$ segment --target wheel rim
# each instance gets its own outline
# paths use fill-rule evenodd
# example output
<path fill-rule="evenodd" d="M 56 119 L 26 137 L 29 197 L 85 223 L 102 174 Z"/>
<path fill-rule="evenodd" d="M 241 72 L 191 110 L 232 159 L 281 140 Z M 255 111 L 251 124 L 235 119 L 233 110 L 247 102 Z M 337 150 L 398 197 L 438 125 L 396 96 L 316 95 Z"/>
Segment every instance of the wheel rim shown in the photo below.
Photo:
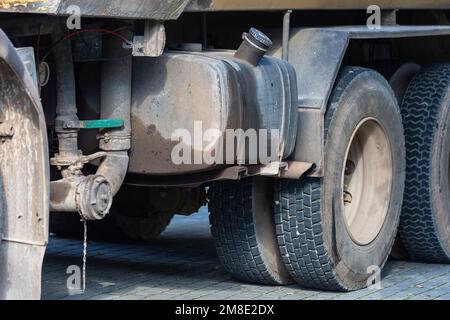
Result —
<path fill-rule="evenodd" d="M 392 178 L 393 174 L 391 149 L 389 141 L 384 130 L 377 120 L 370 118 L 365 118 L 356 128 L 348 146 L 342 174 L 342 202 L 345 222 L 349 233 L 354 242 L 360 245 L 367 245 L 374 241 L 382 229 L 387 216 L 388 209 L 392 186 Z"/>

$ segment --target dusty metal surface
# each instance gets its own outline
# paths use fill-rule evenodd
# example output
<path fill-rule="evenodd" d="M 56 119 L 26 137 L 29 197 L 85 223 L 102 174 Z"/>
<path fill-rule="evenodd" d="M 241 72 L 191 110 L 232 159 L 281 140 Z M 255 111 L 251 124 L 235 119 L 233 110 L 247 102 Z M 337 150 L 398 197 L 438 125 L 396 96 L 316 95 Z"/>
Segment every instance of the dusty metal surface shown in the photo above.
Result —
<path fill-rule="evenodd" d="M 288 9 L 303 10 L 365 9 L 369 6 L 374 4 L 372 0 L 349 0 L 345 1 L 329 0 L 249 0 L 245 1 L 235 0 L 123 0 L 97 0 L 93 1 L 83 0 L 0 0 L 0 12 L 15 12 L 42 13 L 62 15 L 67 14 L 67 8 L 72 5 L 80 6 L 83 16 L 112 17 L 135 18 L 142 18 L 164 20 L 177 19 L 183 11 L 191 12 L 202 11 L 233 11 L 256 10 L 284 10 Z M 384 9 L 450 9 L 450 0 L 412 0 L 408 1 L 394 0 L 380 0 L 375 3 Z"/>
<path fill-rule="evenodd" d="M 130 172 L 146 174 L 181 174 L 188 171 L 193 172 L 203 171 L 211 169 L 212 165 L 199 164 L 184 166 L 174 164 L 171 158 L 171 154 L 178 141 L 172 141 L 172 135 L 178 129 L 186 130 L 190 133 L 194 133 L 194 121 L 201 122 L 203 131 L 199 139 L 203 139 L 203 132 L 209 129 L 217 129 L 224 134 L 226 129 L 238 127 L 241 122 L 241 110 L 230 107 L 238 105 L 240 100 L 238 96 L 232 96 L 231 93 L 237 91 L 235 80 L 230 77 L 231 67 L 218 60 L 195 55 L 168 53 L 157 59 L 142 58 L 135 58 L 133 67 L 132 142 L 132 151 L 130 155 Z M 192 157 L 203 157 L 204 145 L 194 146 L 193 141 L 184 144 L 192 150 Z M 147 152 L 149 146 L 153 149 Z"/>
<path fill-rule="evenodd" d="M 245 1 L 235 0 L 123 0 L 97 0 L 93 1 L 83 0 L 0 0 L 0 12 L 11 12 L 42 13 L 58 15 L 67 15 L 67 10 L 72 4 L 80 7 L 83 16 L 130 18 L 141 18 L 163 20 L 177 19 L 184 12 L 211 11 L 279 10 L 314 10 L 365 9 L 369 6 L 374 4 L 372 0 L 349 0 L 345 1 L 329 0 L 282 0 L 278 1 L 268 0 L 249 0 Z M 394 0 L 380 0 L 375 3 L 383 9 L 450 9 L 450 0 L 412 0 L 408 1 Z"/>
<path fill-rule="evenodd" d="M 266 163 L 286 158 L 292 153 L 297 124 L 296 111 L 297 86 L 295 82 L 296 77 L 293 68 L 284 61 L 267 57 L 256 67 L 233 57 L 233 53 L 216 52 L 190 54 L 184 53 L 168 53 L 157 59 L 135 58 L 134 67 L 132 117 L 132 148 L 129 171 L 133 173 L 152 175 L 170 175 L 192 173 L 216 169 L 223 164 L 233 165 L 239 163 Z M 237 151 L 237 143 L 249 128 L 267 130 L 267 136 L 257 136 L 256 131 L 251 132 L 259 142 L 270 138 L 271 133 L 275 135 L 270 154 L 261 155 L 269 150 L 259 149 L 262 143 L 246 144 L 245 149 Z M 148 146 L 152 146 L 152 150 L 148 153 Z M 263 156 L 269 158 L 261 161 Z"/>
<path fill-rule="evenodd" d="M 49 175 L 47 132 L 42 108 L 35 84 L 6 35 L 0 30 L 0 122 L 10 128 L 9 135 L 3 135 L 0 139 L 0 222 L 1 229 L 0 240 L 0 299 L 40 299 L 41 270 L 42 262 L 48 238 Z"/>
<path fill-rule="evenodd" d="M 134 36 L 133 44 L 132 46 L 133 52 L 133 56 L 160 57 L 163 53 L 166 45 L 166 34 L 164 24 L 158 21 L 151 21 L 147 20 L 145 23 L 144 32 L 144 36 Z"/>
<path fill-rule="evenodd" d="M 255 10 L 284 10 L 288 9 L 311 10 L 325 9 L 329 10 L 338 9 L 365 9 L 371 5 L 376 4 L 384 9 L 443 9 L 450 8 L 450 1 L 446 0 L 411 0 L 407 1 L 399 0 L 379 0 L 375 2 L 372 0 L 347 0 L 343 1 L 335 0 L 279 0 L 275 1 L 271 0 L 249 0 L 245 1 L 241 0 L 194 0 L 187 6 L 186 11 L 232 11 Z"/>
<path fill-rule="evenodd" d="M 0 12 L 43 13 L 57 15 L 66 15 L 70 6 L 77 5 L 81 10 L 82 16 L 88 17 L 105 17 L 128 18 L 139 18 L 163 20 L 177 19 L 184 9 L 190 0 L 95 0 L 91 1 L 85 0 L 0 0 Z"/>
<path fill-rule="evenodd" d="M 289 62 L 296 68 L 299 88 L 299 106 L 306 108 L 325 108 L 344 55 L 347 49 L 349 42 L 354 39 L 371 39 L 394 38 L 417 37 L 448 35 L 450 34 L 450 26 L 387 26 L 380 29 L 370 29 L 365 26 L 351 26 L 349 27 L 315 28 L 307 29 L 292 29 L 289 45 L 290 47 L 290 57 Z M 278 40 L 271 53 L 274 57 L 282 57 L 282 52 L 281 39 Z"/>
<path fill-rule="evenodd" d="M 356 39 L 370 39 L 420 37 L 450 35 L 450 26 L 386 26 L 379 29 L 370 29 L 365 26 L 353 26 L 348 27 L 314 28 L 308 29 L 292 29 L 289 44 L 289 62 L 295 67 L 297 74 L 299 118 L 298 132 L 297 136 L 302 138 L 297 140 L 297 144 L 291 160 L 316 164 L 317 169 L 313 174 L 321 177 L 321 167 L 323 152 L 323 142 L 324 114 L 328 104 L 328 100 L 332 90 L 350 41 Z M 274 45 L 270 54 L 278 58 L 282 58 L 282 43 L 281 34 L 274 41 Z"/>
<path fill-rule="evenodd" d="M 223 168 L 217 168 L 213 170 L 202 172 L 176 175 L 172 176 L 149 176 L 138 174 L 128 174 L 125 181 L 125 184 L 137 186 L 168 187 L 198 187 L 211 182 L 229 180 L 239 180 L 250 177 L 257 176 L 263 176 L 275 178 L 278 177 L 286 179 L 298 179 L 315 167 L 313 163 L 305 163 L 293 161 L 281 162 L 276 171 L 271 170 L 273 165 L 277 165 L 277 163 L 266 165 L 238 166 L 234 166 Z"/>

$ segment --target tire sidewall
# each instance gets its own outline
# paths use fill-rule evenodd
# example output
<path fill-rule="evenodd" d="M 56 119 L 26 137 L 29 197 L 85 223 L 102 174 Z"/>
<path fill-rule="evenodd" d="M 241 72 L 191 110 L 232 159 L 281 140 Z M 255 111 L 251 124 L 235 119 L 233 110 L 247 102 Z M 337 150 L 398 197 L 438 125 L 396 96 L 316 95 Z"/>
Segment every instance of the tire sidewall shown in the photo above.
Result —
<path fill-rule="evenodd" d="M 328 128 L 328 134 L 325 150 L 324 175 L 322 193 L 322 210 L 325 240 L 335 267 L 335 272 L 345 287 L 351 288 L 363 286 L 371 274 L 368 268 L 374 266 L 382 268 L 388 256 L 394 242 L 398 225 L 404 188 L 405 168 L 405 154 L 402 122 L 399 108 L 394 94 L 386 81 L 382 76 L 375 72 L 368 70 L 358 74 L 351 80 L 338 100 L 337 105 Z M 360 246 L 353 241 L 349 234 L 343 214 L 342 191 L 342 174 L 347 148 L 355 130 L 360 123 L 366 118 L 375 118 L 383 128 L 390 143 L 392 157 L 393 171 L 391 193 L 386 220 L 376 239 L 366 246 Z"/>
<path fill-rule="evenodd" d="M 261 253 L 261 257 L 267 266 L 268 271 L 276 282 L 277 283 L 283 285 L 292 283 L 292 279 L 286 267 L 283 262 L 279 249 L 276 233 L 275 221 L 273 204 L 274 180 L 264 177 L 258 176 L 252 178 L 251 182 L 252 190 L 252 212 L 255 230 L 255 235 L 259 250 Z"/>

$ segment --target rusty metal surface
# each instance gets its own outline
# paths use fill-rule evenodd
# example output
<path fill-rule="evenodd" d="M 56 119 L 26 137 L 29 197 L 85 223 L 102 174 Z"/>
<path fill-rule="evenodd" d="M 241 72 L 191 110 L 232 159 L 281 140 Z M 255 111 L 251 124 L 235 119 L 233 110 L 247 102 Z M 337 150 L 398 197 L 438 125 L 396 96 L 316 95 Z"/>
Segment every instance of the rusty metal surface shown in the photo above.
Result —
<path fill-rule="evenodd" d="M 235 181 L 254 176 L 261 176 L 266 166 L 262 165 L 253 165 L 251 166 L 232 166 L 224 168 L 217 168 L 213 170 L 203 172 L 186 174 L 182 174 L 174 176 L 149 176 L 138 174 L 130 174 L 126 176 L 125 184 L 129 185 L 147 187 L 199 187 L 205 184 L 217 181 L 233 180 Z M 265 176 L 275 178 L 277 177 L 292 180 L 297 180 L 313 169 L 314 164 L 294 161 L 286 161 L 282 167 L 271 175 Z"/>
<path fill-rule="evenodd" d="M 40 13 L 64 15 L 69 5 L 77 5 L 81 8 L 83 16 L 138 18 L 165 20 L 177 19 L 183 11 L 189 12 L 206 11 L 234 11 L 257 10 L 284 10 L 289 9 L 304 10 L 364 9 L 373 4 L 373 0 L 349 0 L 345 1 L 331 0 L 250 0 L 244 1 L 234 0 L 121 0 L 6 0 L 0 0 L 0 12 L 15 12 Z M 411 0 L 407 1 L 397 0 L 379 0 L 376 4 L 385 9 L 450 9 L 450 0 Z"/>
<path fill-rule="evenodd" d="M 0 0 L 0 12 L 20 12 L 41 13 L 56 13 L 60 0 Z"/>
<path fill-rule="evenodd" d="M 140 174 L 128 174 L 125 180 L 125 184 L 135 186 L 150 187 L 199 187 L 209 182 L 227 180 L 238 180 L 248 175 L 249 167 L 241 166 L 232 166 L 234 167 L 220 168 L 208 171 L 188 174 L 181 174 L 173 176 L 148 176 Z"/>
<path fill-rule="evenodd" d="M 201 53 L 167 53 L 158 59 L 142 58 L 135 58 L 134 67 L 132 117 L 132 148 L 129 171 L 133 173 L 152 175 L 171 175 L 193 173 L 215 169 L 225 163 L 229 165 L 246 163 L 251 164 L 275 161 L 289 157 L 294 149 L 297 126 L 297 88 L 295 71 L 289 64 L 282 60 L 265 57 L 257 67 L 233 57 L 233 53 L 218 51 Z M 244 150 L 236 151 L 236 140 L 240 132 L 254 136 L 258 141 L 252 146 L 247 143 Z M 270 134 L 278 135 L 273 137 L 274 143 L 266 159 L 261 159 L 268 150 L 260 150 L 264 138 L 270 140 Z M 172 154 L 185 156 L 183 163 L 175 163 Z M 257 130 L 267 130 L 267 136 L 257 136 Z M 266 141 L 269 147 L 272 141 Z M 255 129 L 248 133 L 247 129 Z"/>
<path fill-rule="evenodd" d="M 155 175 L 162 174 L 181 174 L 187 172 L 198 172 L 212 169 L 213 165 L 199 164 L 187 166 L 177 165 L 172 162 L 171 153 L 174 147 L 180 143 L 171 140 L 173 132 L 178 129 L 184 129 L 190 133 L 194 133 L 194 121 L 202 122 L 203 131 L 210 129 L 217 129 L 224 134 L 226 129 L 239 127 L 241 120 L 241 110 L 230 107 L 238 105 L 239 97 L 230 95 L 237 90 L 230 67 L 217 59 L 187 54 L 176 54 L 168 53 L 159 58 L 135 58 L 133 67 L 132 140 L 132 150 L 130 156 L 129 172 Z M 203 156 L 204 146 L 194 146 L 193 142 L 189 145 L 186 141 L 186 148 L 191 148 L 193 156 Z M 148 151 L 150 145 L 152 150 Z"/>
<path fill-rule="evenodd" d="M 76 4 L 81 10 L 82 16 L 89 17 L 104 17 L 127 18 L 138 18 L 165 20 L 177 19 L 184 9 L 190 0 L 94 0 L 90 1 L 86 0 L 0 0 L 0 12 L 43 13 L 57 15 L 66 15 L 69 7 Z"/>
<path fill-rule="evenodd" d="M 194 0 L 187 6 L 186 11 L 233 11 L 256 10 L 284 10 L 288 9 L 309 10 L 315 10 L 354 9 L 366 9 L 371 5 L 376 4 L 384 9 L 446 9 L 450 8 L 450 1 L 446 0 L 411 0 L 407 1 L 401 0 L 378 0 L 375 4 L 373 0 L 294 0 L 230 0 Z"/>
<path fill-rule="evenodd" d="M 76 5 L 80 7 L 83 16 L 113 17 L 132 18 L 140 18 L 164 20 L 177 19 L 190 0 L 97 0 L 93 1 L 81 0 L 60 0 L 61 3 L 58 9 L 58 14 L 64 14 L 69 6 Z"/>
<path fill-rule="evenodd" d="M 166 46 L 166 33 L 165 28 L 163 23 L 159 21 L 153 21 L 147 20 L 145 23 L 144 32 L 144 36 L 134 36 L 133 43 L 131 47 L 133 50 L 133 56 L 158 57 L 162 55 Z"/>
<path fill-rule="evenodd" d="M 43 112 L 37 90 L 29 73 L 17 54 L 15 49 L 5 34 L 0 30 L 0 121 L 13 127 L 13 135 L 0 137 L 0 224 L 1 228 L 0 241 L 0 299 L 38 299 L 40 295 L 40 282 L 42 261 L 48 239 L 49 174 L 47 132 Z"/>
<path fill-rule="evenodd" d="M 0 0 L 0 12 L 11 12 L 42 13 L 60 15 L 67 15 L 67 8 L 72 5 L 78 5 L 81 9 L 83 16 L 107 17 L 167 20 L 177 19 L 183 12 L 212 11 L 234 11 L 257 10 L 284 10 L 288 9 L 303 10 L 365 9 L 373 4 L 373 0 L 349 0 L 345 1 L 331 0 L 249 0 L 245 1 L 233 0 L 120 0 Z M 385 9 L 450 9 L 450 0 L 411 0 L 407 1 L 397 0 L 379 0 L 376 4 Z"/>

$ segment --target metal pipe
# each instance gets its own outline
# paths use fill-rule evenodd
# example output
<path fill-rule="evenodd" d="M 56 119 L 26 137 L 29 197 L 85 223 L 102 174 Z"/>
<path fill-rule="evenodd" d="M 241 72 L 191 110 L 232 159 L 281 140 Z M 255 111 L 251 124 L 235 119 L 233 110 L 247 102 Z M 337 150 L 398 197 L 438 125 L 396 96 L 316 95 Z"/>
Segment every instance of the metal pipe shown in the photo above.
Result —
<path fill-rule="evenodd" d="M 115 38 L 105 39 L 103 51 L 105 57 L 114 56 L 126 56 L 125 58 L 118 60 L 105 61 L 102 65 L 101 78 L 101 119 L 122 119 L 125 125 L 121 128 L 106 131 L 102 133 L 100 141 L 100 149 L 106 151 L 127 151 L 131 149 L 131 94 L 132 72 L 132 57 L 126 49 L 122 48 L 122 40 Z"/>
<path fill-rule="evenodd" d="M 132 59 L 131 55 L 123 59 L 104 62 L 102 69 L 101 102 L 101 119 L 123 119 L 124 127 L 101 132 L 100 147 L 106 154 L 95 175 L 86 177 L 81 175 L 68 175 L 62 180 L 51 183 L 51 197 L 50 206 L 52 212 L 78 212 L 84 220 L 99 220 L 104 218 L 108 213 L 112 203 L 113 196 L 119 191 L 127 172 L 129 160 L 128 151 L 131 147 L 131 95 L 132 73 Z M 60 121 L 78 120 L 76 116 L 76 106 L 71 104 L 73 96 L 69 95 L 61 98 L 61 106 L 58 112 Z M 119 56 L 123 55 L 122 41 L 112 39 L 105 41 L 105 56 Z M 78 160 L 81 155 L 77 152 Z M 65 128 L 64 132 L 70 131 Z"/>
<path fill-rule="evenodd" d="M 112 195 L 115 196 L 121 187 L 128 169 L 129 160 L 128 151 L 110 151 L 107 155 L 101 164 L 96 174 L 102 176 L 106 178 L 110 187 Z"/>
<path fill-rule="evenodd" d="M 79 156 L 78 145 L 78 130 L 75 129 L 69 130 L 62 128 L 65 121 L 78 121 L 76 101 L 76 92 L 74 70 L 72 59 L 72 50 L 70 41 L 62 41 L 55 49 L 54 53 L 57 96 L 56 119 L 56 131 L 58 136 L 59 146 L 59 153 L 56 158 L 67 160 L 75 159 Z M 52 38 L 55 43 L 59 41 L 67 35 L 66 29 L 64 28 L 65 24 L 56 24 Z"/>
<path fill-rule="evenodd" d="M 288 61 L 289 59 L 289 50 L 290 30 L 290 19 L 292 11 L 293 10 L 287 10 L 284 15 L 283 20 L 282 41 L 282 59 Z"/>
<path fill-rule="evenodd" d="M 112 194 L 110 184 L 103 175 L 95 175 L 74 177 L 57 181 L 51 182 L 51 193 L 50 208 L 51 212 L 78 212 L 84 220 L 101 220 L 108 214 L 112 203 Z"/>
<path fill-rule="evenodd" d="M 130 55 L 118 61 L 107 61 L 103 63 L 102 68 L 101 101 L 101 119 L 108 119 L 116 118 L 124 120 L 124 125 L 122 128 L 111 130 L 102 134 L 100 142 L 100 149 L 107 152 L 107 156 L 101 164 L 97 173 L 106 177 L 110 185 L 113 195 L 117 193 L 121 186 L 125 177 L 128 167 L 129 159 L 128 152 L 131 148 L 131 110 L 132 88 L 132 56 Z M 122 48 L 122 43 L 120 39 L 111 38 L 104 43 L 104 52 L 105 56 L 125 56 L 130 52 Z"/>

